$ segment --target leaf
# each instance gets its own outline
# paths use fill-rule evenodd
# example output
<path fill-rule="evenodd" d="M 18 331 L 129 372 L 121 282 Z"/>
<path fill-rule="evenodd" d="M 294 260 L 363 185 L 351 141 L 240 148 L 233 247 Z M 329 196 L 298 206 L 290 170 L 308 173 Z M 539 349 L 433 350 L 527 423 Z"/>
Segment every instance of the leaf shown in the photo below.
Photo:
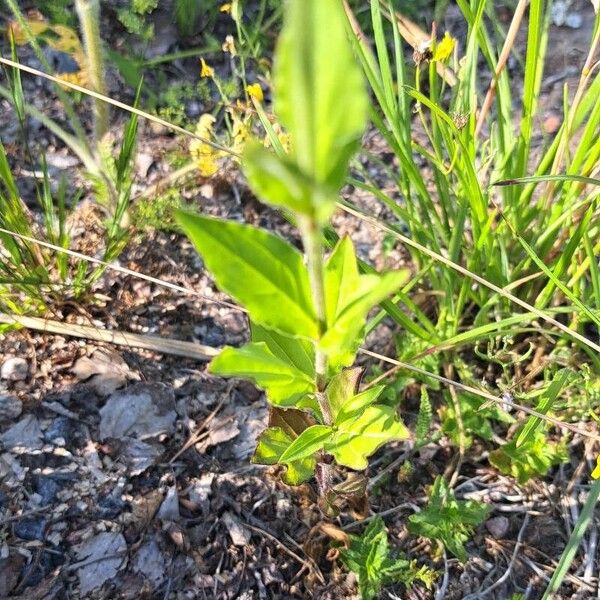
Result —
<path fill-rule="evenodd" d="M 304 431 L 293 441 L 279 458 L 279 462 L 286 463 L 303 459 L 312 456 L 318 451 L 322 449 L 326 441 L 331 437 L 332 431 L 331 427 L 323 425 L 313 425 Z"/>
<path fill-rule="evenodd" d="M 280 359 L 289 363 L 313 379 L 315 375 L 314 358 L 314 348 L 312 344 L 305 340 L 281 334 L 271 329 L 266 328 L 251 322 L 250 324 L 252 342 L 264 342 L 272 353 Z"/>
<path fill-rule="evenodd" d="M 374 386 L 351 397 L 342 408 L 339 415 L 340 420 L 350 418 L 351 415 L 363 410 L 368 406 L 374 403 L 379 397 L 385 388 L 384 384 L 379 386 Z"/>
<path fill-rule="evenodd" d="M 389 550 L 388 538 L 383 519 L 376 517 L 368 525 L 362 535 L 349 535 L 349 547 L 340 551 L 340 557 L 344 565 L 357 575 L 361 597 L 367 600 L 377 597 L 384 585 L 394 583 L 402 583 L 407 587 L 420 580 L 429 589 L 432 585 L 437 573 L 424 566 L 417 569 L 416 561 L 410 561 L 402 557 L 398 558 L 393 558 Z"/>
<path fill-rule="evenodd" d="M 415 446 L 419 447 L 425 444 L 432 420 L 433 416 L 432 408 L 426 386 L 422 384 L 421 389 L 421 394 L 419 410 L 415 431 Z"/>
<path fill-rule="evenodd" d="M 442 477 L 438 475 L 429 494 L 429 503 L 422 511 L 409 517 L 409 529 L 412 533 L 441 542 L 448 551 L 464 562 L 467 558 L 464 544 L 469 538 L 475 527 L 479 526 L 487 517 L 490 511 L 490 507 L 482 503 L 473 500 L 463 501 L 456 500 L 454 493 Z"/>
<path fill-rule="evenodd" d="M 553 380 L 545 391 L 542 398 L 536 407 L 536 411 L 545 415 L 550 411 L 556 399 L 564 387 L 571 373 L 568 369 L 562 369 L 554 376 Z M 544 422 L 541 417 L 534 416 L 530 416 L 522 429 L 516 439 L 516 448 L 518 448 L 533 438 L 534 433 L 544 427 Z"/>
<path fill-rule="evenodd" d="M 330 442 L 325 444 L 325 450 L 333 455 L 339 464 L 357 470 L 364 470 L 368 465 L 367 458 L 382 445 L 392 440 L 401 440 L 409 438 L 409 432 L 401 421 L 397 420 L 393 408 L 384 406 L 369 406 L 362 412 L 351 415 L 335 425 L 335 431 Z"/>
<path fill-rule="evenodd" d="M 293 406 L 303 396 L 315 391 L 314 379 L 291 364 L 287 361 L 275 356 L 264 342 L 248 343 L 240 348 L 226 347 L 210 364 L 209 369 L 211 373 L 229 377 L 237 377 L 249 379 L 255 382 L 258 387 L 264 389 L 270 402 L 276 405 L 285 406 Z"/>
<path fill-rule="evenodd" d="M 349 160 L 358 147 L 359 140 L 366 124 L 367 96 L 360 69 L 356 63 L 346 31 L 346 18 L 339 0 L 290 0 L 276 54 L 274 72 L 275 111 L 288 130 L 292 140 L 292 153 L 299 167 L 310 179 L 335 191 L 343 185 Z M 334 203 L 332 197 L 328 202 L 328 210 L 333 210 Z"/>
<path fill-rule="evenodd" d="M 568 453 L 565 442 L 553 443 L 547 440 L 543 431 L 536 430 L 524 443 L 517 447 L 517 438 L 490 453 L 489 458 L 490 463 L 499 469 L 502 473 L 511 475 L 517 479 L 519 483 L 523 484 L 533 477 L 545 475 L 551 467 L 568 461 Z"/>
<path fill-rule="evenodd" d="M 177 210 L 177 221 L 202 255 L 207 267 L 220 287 L 247 308 L 253 321 L 282 333 L 313 339 L 318 338 L 318 327 L 311 295 L 307 271 L 301 254 L 291 245 L 273 234 L 245 225 Z"/>
<path fill-rule="evenodd" d="M 330 381 L 326 389 L 326 395 L 330 407 L 333 420 L 336 420 L 339 412 L 354 395 L 357 389 L 362 369 L 358 368 L 345 369 L 333 377 Z"/>
<path fill-rule="evenodd" d="M 321 348 L 327 353 L 329 362 L 332 368 L 350 365 L 354 360 L 356 351 L 362 339 L 361 333 L 364 327 L 369 310 L 399 288 L 406 279 L 407 273 L 403 271 L 388 273 L 381 276 L 373 275 L 359 275 L 354 245 L 349 237 L 344 237 L 336 246 L 326 263 L 324 275 L 327 325 L 327 330 L 320 342 Z"/>
<path fill-rule="evenodd" d="M 278 464 L 281 456 L 292 442 L 293 438 L 288 435 L 284 430 L 278 427 L 270 427 L 261 434 L 252 462 L 260 464 L 271 465 Z M 283 477 L 283 481 L 289 485 L 298 485 L 310 479 L 314 473 L 316 462 L 313 458 L 307 458 L 302 460 L 288 463 L 286 465 L 286 471 Z"/>
<path fill-rule="evenodd" d="M 243 159 L 244 173 L 253 192 L 264 202 L 277 206 L 282 206 L 298 213 L 310 215 L 313 211 L 312 202 L 314 183 L 304 175 L 294 163 L 284 156 L 280 157 L 257 144 L 248 144 L 244 152 Z"/>

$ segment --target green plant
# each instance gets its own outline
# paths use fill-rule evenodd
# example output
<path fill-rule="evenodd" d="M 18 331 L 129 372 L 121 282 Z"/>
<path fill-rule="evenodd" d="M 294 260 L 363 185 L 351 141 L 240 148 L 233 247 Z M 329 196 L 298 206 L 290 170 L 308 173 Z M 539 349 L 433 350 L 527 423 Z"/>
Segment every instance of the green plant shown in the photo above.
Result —
<path fill-rule="evenodd" d="M 241 348 L 226 348 L 209 366 L 213 374 L 249 378 L 266 391 L 267 398 L 279 411 L 278 425 L 270 427 L 261 435 L 255 457 L 256 462 L 284 465 L 286 482 L 297 485 L 316 474 L 322 499 L 331 491 L 332 458 L 340 465 L 361 471 L 367 467 L 367 457 L 387 441 L 408 438 L 408 431 L 396 416 L 394 409 L 377 403 L 382 386 L 359 392 L 360 369 L 351 368 L 362 337 L 368 311 L 400 287 L 406 279 L 406 272 L 360 275 L 351 239 L 341 239 L 325 261 L 323 233 L 365 124 L 366 93 L 347 40 L 343 12 L 336 0 L 300 2 L 290 1 L 276 55 L 275 87 L 276 111 L 291 137 L 290 155 L 275 154 L 258 145 L 249 144 L 244 151 L 243 164 L 248 181 L 259 198 L 286 211 L 296 223 L 302 237 L 305 255 L 276 235 L 245 225 L 179 211 L 177 220 L 198 249 L 219 286 L 246 307 L 251 319 L 252 341 Z M 333 52 L 337 58 L 334 66 L 329 59 Z"/>
<path fill-rule="evenodd" d="M 131 0 L 128 6 L 118 9 L 117 14 L 118 19 L 129 32 L 138 36 L 147 41 L 151 39 L 154 35 L 154 28 L 153 24 L 147 22 L 147 17 L 158 7 L 158 0 Z"/>
<path fill-rule="evenodd" d="M 349 535 L 349 547 L 340 551 L 340 557 L 344 565 L 357 575 L 360 594 L 363 600 L 370 600 L 377 597 L 384 586 L 400 582 L 408 588 L 417 582 L 423 583 L 428 589 L 432 586 L 437 574 L 425 566 L 417 567 L 416 561 L 412 561 L 405 558 L 394 558 L 391 554 L 389 546 L 388 537 L 383 520 L 379 516 L 370 522 L 361 535 Z"/>
<path fill-rule="evenodd" d="M 467 556 L 464 544 L 468 539 L 473 530 L 485 520 L 490 511 L 490 507 L 482 503 L 473 500 L 463 501 L 456 500 L 454 493 L 442 477 L 437 477 L 430 491 L 428 504 L 422 511 L 409 517 L 409 529 L 412 533 L 438 541 L 447 550 L 462 561 L 466 560 Z"/>

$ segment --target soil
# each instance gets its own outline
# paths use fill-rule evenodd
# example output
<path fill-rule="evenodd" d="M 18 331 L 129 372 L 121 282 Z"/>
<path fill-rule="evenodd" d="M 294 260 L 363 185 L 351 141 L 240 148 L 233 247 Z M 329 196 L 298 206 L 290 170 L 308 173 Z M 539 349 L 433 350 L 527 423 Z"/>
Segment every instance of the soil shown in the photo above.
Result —
<path fill-rule="evenodd" d="M 43 599 L 176 599 L 357 598 L 356 577 L 344 570 L 322 525 L 333 522 L 320 512 L 314 486 L 286 487 L 273 469 L 250 463 L 257 436 L 266 425 L 268 413 L 263 394 L 247 382 L 222 380 L 206 372 L 206 363 L 195 359 L 18 328 L 0 336 L 0 598 Z M 407 532 L 407 518 L 425 504 L 427 487 L 454 462 L 456 450 L 443 438 L 414 454 L 410 472 L 401 466 L 406 444 L 389 444 L 372 458 L 367 476 L 385 474 L 371 492 L 368 517 L 383 515 L 393 548 L 439 571 L 437 589 L 389 587 L 382 597 L 414 599 L 507 599 L 519 591 L 529 599 L 540 598 L 581 509 L 584 484 L 580 467 L 590 450 L 577 435 L 570 441 L 571 461 L 544 479 L 522 486 L 488 466 L 487 448 L 476 442 L 465 456 L 455 488 L 457 498 L 482 500 L 493 507 L 489 517 L 467 543 L 468 560 L 463 564 Z M 117 264 L 193 291 L 187 295 L 109 269 L 84 301 L 56 304 L 48 318 L 57 321 L 194 342 L 213 348 L 242 344 L 247 338 L 247 317 L 217 290 L 187 239 L 169 231 L 149 231 L 132 239 Z M 279 214 L 256 203 L 233 165 L 226 174 L 205 182 L 196 176 L 182 190 L 187 201 L 205 212 L 266 227 L 299 244 L 296 233 Z M 546 120 L 538 124 L 539 138 L 552 134 L 550 119 L 560 117 L 564 82 L 574 89 L 593 23 L 591 4 L 581 1 L 570 8 L 584 17 L 580 29 L 554 26 L 542 99 Z M 168 150 L 185 151 L 185 144 L 166 130 L 141 122 L 137 190 L 157 182 L 172 171 L 166 156 Z M 408 252 L 399 245 L 386 252 L 384 235 L 340 212 L 333 217 L 337 232 L 351 235 L 362 258 L 378 268 L 410 265 Z M 53 179 L 66 175 L 74 187 L 90 188 L 80 167 L 64 147 L 37 122 L 29 120 L 30 132 L 38 150 L 45 150 Z M 15 168 L 23 199 L 35 209 L 32 181 L 22 163 L 18 132 L 10 107 L 3 99 L 0 103 L 0 134 Z M 558 598 L 590 598 L 596 594 L 600 565 L 590 541 Z M 101 211 L 86 200 L 79 205 L 73 222 L 80 250 L 96 256 L 100 239 L 92 224 L 101 222 Z M 26 98 L 46 114 L 60 117 L 62 109 L 44 81 L 23 76 Z M 365 340 L 368 348 L 391 355 L 399 331 L 386 321 Z M 402 416 L 410 424 L 418 408 L 418 386 L 408 386 L 401 401 Z M 375 199 L 357 190 L 347 189 L 350 199 L 374 214 L 389 216 Z M 193 79 L 198 76 L 196 61 L 176 61 L 168 75 Z M 332 523 L 349 534 L 361 528 L 349 509 Z M 109 93 L 126 103 L 133 100 L 114 71 Z M 390 161 L 380 140 L 369 134 L 370 149 Z M 108 36 L 117 47 L 126 35 L 103 24 Z M 126 117 L 113 113 L 116 132 Z M 78 108 L 83 117 L 90 106 L 83 101 Z M 21 60 L 35 62 L 23 48 Z M 450 9 L 446 26 L 455 23 Z"/>

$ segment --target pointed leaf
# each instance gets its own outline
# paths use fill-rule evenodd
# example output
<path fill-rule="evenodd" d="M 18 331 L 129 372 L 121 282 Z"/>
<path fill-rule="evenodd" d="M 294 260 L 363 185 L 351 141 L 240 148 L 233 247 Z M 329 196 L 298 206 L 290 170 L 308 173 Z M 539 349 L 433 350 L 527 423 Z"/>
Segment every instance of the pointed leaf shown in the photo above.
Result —
<path fill-rule="evenodd" d="M 252 462 L 260 464 L 272 465 L 279 463 L 280 457 L 293 440 L 283 429 L 276 427 L 270 427 L 261 434 Z M 283 477 L 283 481 L 289 485 L 298 485 L 308 480 L 313 476 L 316 464 L 315 460 L 311 458 L 307 458 L 302 460 L 292 462 L 286 464 L 286 471 Z"/>
<path fill-rule="evenodd" d="M 367 97 L 360 70 L 354 58 L 346 29 L 346 20 L 340 0 L 290 0 L 275 59 L 274 82 L 277 114 L 290 133 L 293 154 L 300 168 L 309 178 L 336 190 L 343 184 L 350 156 L 355 152 L 366 123 Z"/>
<path fill-rule="evenodd" d="M 343 370 L 331 379 L 326 389 L 327 398 L 331 411 L 332 417 L 335 422 L 340 411 L 355 394 L 362 371 L 362 368 L 352 368 Z"/>
<path fill-rule="evenodd" d="M 280 157 L 257 144 L 251 144 L 246 147 L 243 157 L 243 168 L 250 187 L 259 199 L 268 204 L 284 207 L 301 214 L 312 214 L 313 183 L 298 168 L 295 164 L 285 157 Z"/>
<path fill-rule="evenodd" d="M 286 406 L 292 406 L 304 395 L 315 392 L 314 380 L 287 362 L 275 356 L 263 342 L 247 344 L 240 348 L 226 347 L 211 363 L 208 370 L 212 373 L 229 377 L 237 377 L 249 379 L 255 382 L 258 387 L 264 389 L 270 402 L 277 405 Z"/>
<path fill-rule="evenodd" d="M 407 273 L 403 271 L 388 273 L 381 276 L 375 275 L 359 275 L 355 251 L 351 239 L 346 237 L 339 241 L 326 263 L 324 272 L 327 323 L 328 328 L 320 343 L 321 347 L 328 355 L 329 363 L 332 369 L 352 364 L 357 349 L 362 339 L 362 333 L 369 310 L 399 288 L 406 279 Z"/>
<path fill-rule="evenodd" d="M 361 275 L 360 280 L 360 285 L 354 298 L 336 317 L 335 321 L 330 325 L 320 342 L 321 348 L 327 353 L 332 366 L 345 365 L 353 362 L 356 351 L 362 339 L 362 333 L 368 313 L 371 309 L 399 288 L 407 279 L 407 271 L 396 271 L 379 276 L 371 275 Z"/>
<path fill-rule="evenodd" d="M 342 408 L 339 414 L 339 421 L 347 420 L 357 413 L 361 412 L 368 406 L 374 404 L 385 388 L 384 384 L 379 386 L 374 386 L 350 398 Z"/>
<path fill-rule="evenodd" d="M 403 423 L 396 419 L 394 409 L 384 406 L 370 406 L 357 416 L 353 416 L 335 426 L 336 430 L 330 442 L 325 445 L 325 450 L 333 455 L 338 463 L 353 469 L 360 470 L 364 469 L 368 466 L 367 458 L 382 445 L 392 440 L 401 440 L 409 438 L 409 433 Z"/>
<path fill-rule="evenodd" d="M 278 462 L 286 463 L 303 459 L 313 456 L 316 452 L 322 449 L 326 441 L 331 437 L 332 433 L 331 427 L 322 425 L 313 425 L 300 434 L 288 447 L 280 457 Z"/>
<path fill-rule="evenodd" d="M 213 275 L 220 288 L 229 294 L 246 307 L 255 322 L 284 333 L 314 339 L 319 335 L 313 303 L 311 297 L 307 271 L 301 254 L 291 245 L 273 234 L 245 225 L 177 210 L 177 221 L 202 255 L 208 269 Z"/>
<path fill-rule="evenodd" d="M 255 323 L 251 323 L 251 336 L 253 342 L 264 342 L 275 356 L 295 367 L 306 374 L 313 380 L 315 375 L 314 360 L 314 346 L 306 340 L 281 334 L 274 330 L 263 327 Z"/>

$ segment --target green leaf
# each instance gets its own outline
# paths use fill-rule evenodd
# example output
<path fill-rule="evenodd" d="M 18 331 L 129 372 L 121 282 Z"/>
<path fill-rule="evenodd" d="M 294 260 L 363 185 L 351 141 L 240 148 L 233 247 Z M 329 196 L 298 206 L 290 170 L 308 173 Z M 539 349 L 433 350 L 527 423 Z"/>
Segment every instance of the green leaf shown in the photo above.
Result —
<path fill-rule="evenodd" d="M 540 413 L 546 415 L 551 409 L 558 396 L 563 389 L 568 379 L 572 372 L 567 369 L 562 369 L 554 376 L 553 380 L 545 391 L 535 410 Z M 544 427 L 544 422 L 541 417 L 534 416 L 530 416 L 522 429 L 516 439 L 516 447 L 518 448 L 533 438 L 534 433 Z"/>
<path fill-rule="evenodd" d="M 425 444 L 432 420 L 433 416 L 432 408 L 426 386 L 422 384 L 421 389 L 421 394 L 419 410 L 415 431 L 415 447 L 419 447 Z"/>
<path fill-rule="evenodd" d="M 277 206 L 282 206 L 298 213 L 310 215 L 313 211 L 312 199 L 314 186 L 312 181 L 303 174 L 296 165 L 286 157 L 280 157 L 256 143 L 247 145 L 243 157 L 243 166 L 245 175 L 252 190 L 261 201 Z"/>
<path fill-rule="evenodd" d="M 384 406 L 369 406 L 362 412 L 353 414 L 341 421 L 335 423 L 335 431 L 330 442 L 325 444 L 325 450 L 333 455 L 339 464 L 357 470 L 364 470 L 368 465 L 367 458 L 382 445 L 392 440 L 401 440 L 409 438 L 409 432 L 402 422 L 397 419 L 393 408 Z"/>
<path fill-rule="evenodd" d="M 461 501 L 456 500 L 454 493 L 442 477 L 438 475 L 429 494 L 429 503 L 422 511 L 409 517 L 409 530 L 414 534 L 436 540 L 442 543 L 447 550 L 464 562 L 467 558 L 464 544 L 469 538 L 475 527 L 479 526 L 487 517 L 490 511 L 490 507 L 482 503 L 473 500 Z"/>
<path fill-rule="evenodd" d="M 356 257 L 352 241 L 348 236 L 339 241 L 326 263 L 324 275 L 327 325 L 327 330 L 320 342 L 321 347 L 327 354 L 332 369 L 352 364 L 358 347 L 362 339 L 362 333 L 369 310 L 399 288 L 406 280 L 407 272 L 401 271 L 393 272 L 382 275 L 359 275 Z"/>
<path fill-rule="evenodd" d="M 330 407 L 333 420 L 336 420 L 339 412 L 354 395 L 358 386 L 359 381 L 362 370 L 361 368 L 352 368 L 343 370 L 331 379 L 326 389 L 326 395 Z"/>
<path fill-rule="evenodd" d="M 364 409 L 375 402 L 379 397 L 385 388 L 384 384 L 379 386 L 374 386 L 351 397 L 342 408 L 339 414 L 339 420 L 345 420 L 349 418 L 354 414 Z"/>
<path fill-rule="evenodd" d="M 255 382 L 258 387 L 264 389 L 270 402 L 280 406 L 294 406 L 303 395 L 314 393 L 315 389 L 314 379 L 284 360 L 274 355 L 264 342 L 246 344 L 240 348 L 226 347 L 210 364 L 209 369 L 211 373 L 229 377 L 237 377 L 249 379 Z"/>
<path fill-rule="evenodd" d="M 314 360 L 314 346 L 306 340 L 285 335 L 251 322 L 250 324 L 251 332 L 251 337 L 253 342 L 264 342 L 275 356 L 298 369 L 313 379 L 315 375 Z"/>
<path fill-rule="evenodd" d="M 490 463 L 499 469 L 502 473 L 510 475 L 516 478 L 521 485 L 533 477 L 545 475 L 551 467 L 569 461 L 568 449 L 564 441 L 556 443 L 550 442 L 546 437 L 543 431 L 535 430 L 523 444 L 517 446 L 517 438 L 490 453 L 489 458 Z"/>
<path fill-rule="evenodd" d="M 293 441 L 279 458 L 279 462 L 286 463 L 304 459 L 312 456 L 318 451 L 322 449 L 326 441 L 331 437 L 332 431 L 331 427 L 322 425 L 313 425 L 305 430 Z"/>
<path fill-rule="evenodd" d="M 348 548 L 340 550 L 340 558 L 346 567 L 357 575 L 362 600 L 369 600 L 377 597 L 381 590 L 386 584 L 401 583 L 408 587 L 417 581 L 424 583 L 429 590 L 436 577 L 436 573 L 424 566 L 418 568 L 415 561 L 410 561 L 402 557 L 395 558 L 390 554 L 388 538 L 383 519 L 376 517 L 368 525 L 362 535 L 349 535 L 350 542 Z"/>
<path fill-rule="evenodd" d="M 367 97 L 360 70 L 355 61 L 346 30 L 346 18 L 340 0 L 290 0 L 276 54 L 274 72 L 275 111 L 291 135 L 293 157 L 302 171 L 312 180 L 334 190 L 338 190 L 344 181 L 349 160 L 356 150 L 366 123 Z M 332 210 L 334 205 L 333 198 L 328 202 Z"/>
<path fill-rule="evenodd" d="M 279 427 L 270 427 L 261 434 L 252 462 L 260 464 L 271 465 L 279 463 L 281 456 L 294 440 L 284 430 Z M 286 471 L 283 477 L 283 481 L 289 485 L 298 485 L 310 479 L 313 475 L 315 470 L 316 462 L 313 458 L 306 458 L 301 460 L 290 462 L 286 464 Z"/>
<path fill-rule="evenodd" d="M 202 255 L 204 262 L 220 287 L 247 308 L 253 321 L 265 326 L 290 335 L 316 339 L 319 332 L 311 295 L 307 271 L 301 253 L 288 243 L 273 234 L 245 225 L 177 210 L 177 221 Z"/>

